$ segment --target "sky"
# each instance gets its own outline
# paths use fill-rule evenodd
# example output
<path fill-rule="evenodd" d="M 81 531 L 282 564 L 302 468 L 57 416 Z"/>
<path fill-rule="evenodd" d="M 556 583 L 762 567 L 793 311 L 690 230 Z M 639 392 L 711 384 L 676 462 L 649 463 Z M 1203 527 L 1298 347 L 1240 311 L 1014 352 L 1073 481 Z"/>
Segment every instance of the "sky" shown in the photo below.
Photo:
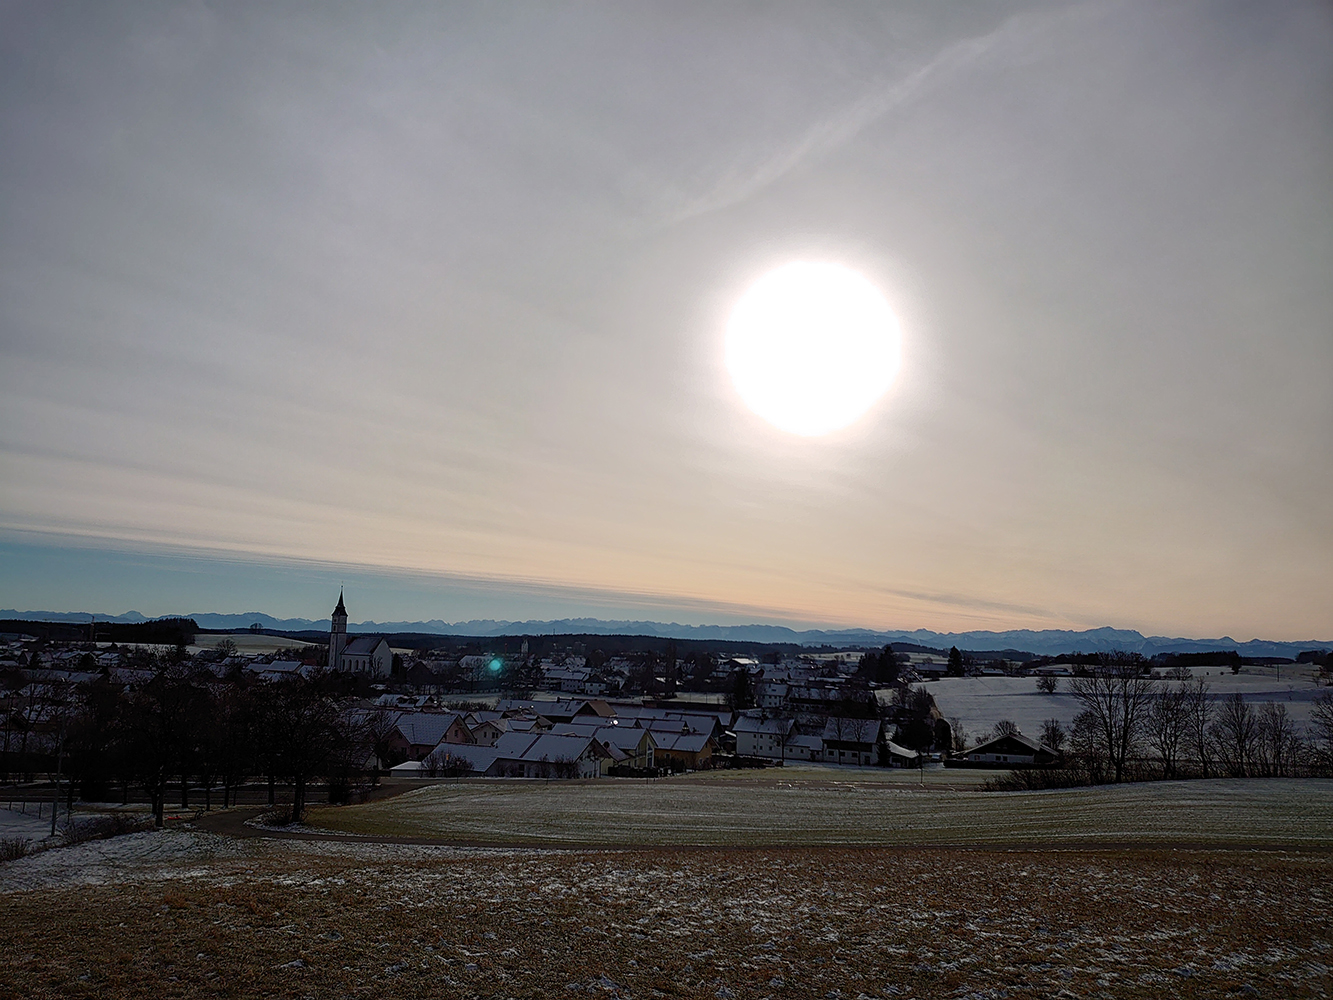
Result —
<path fill-rule="evenodd" d="M 1333 637 L 1333 8 L 1323 3 L 861 3 L 83 4 L 0 1 L 0 608 L 158 614 L 250 611 L 321 618 L 346 582 L 352 619 L 607 617 L 937 630 L 1120 626 L 1157 634 L 1300 640 Z M 842 263 L 881 289 L 902 324 L 901 369 L 889 392 L 851 427 L 814 439 L 785 434 L 745 408 L 722 363 L 729 310 L 757 277 L 792 260 Z"/>

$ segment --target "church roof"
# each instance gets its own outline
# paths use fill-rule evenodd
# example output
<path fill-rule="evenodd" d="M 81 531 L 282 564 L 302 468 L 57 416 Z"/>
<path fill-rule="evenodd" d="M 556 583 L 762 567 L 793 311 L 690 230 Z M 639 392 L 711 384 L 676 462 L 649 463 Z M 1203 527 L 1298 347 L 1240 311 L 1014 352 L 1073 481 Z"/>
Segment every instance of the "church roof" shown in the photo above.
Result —
<path fill-rule="evenodd" d="M 338 602 L 333 613 L 335 615 L 341 615 L 345 617 L 347 613 L 344 605 L 343 594 L 341 590 Z"/>
<path fill-rule="evenodd" d="M 347 654 L 359 654 L 363 655 L 373 653 L 380 643 L 385 642 L 385 637 L 378 635 L 372 636 L 360 636 L 352 638 L 343 651 Z"/>

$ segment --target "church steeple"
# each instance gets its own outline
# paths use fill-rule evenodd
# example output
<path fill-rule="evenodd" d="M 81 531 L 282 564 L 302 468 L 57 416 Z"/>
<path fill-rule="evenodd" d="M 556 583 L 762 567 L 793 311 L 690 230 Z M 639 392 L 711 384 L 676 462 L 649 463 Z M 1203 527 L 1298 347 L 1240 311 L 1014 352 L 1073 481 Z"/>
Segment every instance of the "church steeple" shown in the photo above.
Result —
<path fill-rule="evenodd" d="M 328 666 L 331 671 L 337 671 L 341 669 L 343 652 L 347 644 L 347 613 L 345 607 L 342 590 L 340 589 L 339 599 L 331 617 L 331 626 L 329 648 Z"/>

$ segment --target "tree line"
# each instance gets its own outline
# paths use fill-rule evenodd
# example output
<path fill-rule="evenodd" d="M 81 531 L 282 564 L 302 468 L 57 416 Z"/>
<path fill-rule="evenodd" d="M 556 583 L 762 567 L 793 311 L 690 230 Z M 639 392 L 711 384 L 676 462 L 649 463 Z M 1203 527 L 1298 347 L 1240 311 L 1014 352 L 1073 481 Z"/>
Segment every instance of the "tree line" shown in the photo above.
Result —
<path fill-rule="evenodd" d="M 1307 731 L 1300 732 L 1283 702 L 1249 703 L 1238 692 L 1222 697 L 1215 696 L 1204 679 L 1184 677 L 1162 681 L 1147 675 L 1148 662 L 1138 653 L 1103 653 L 1068 681 L 1068 689 L 1081 708 L 1068 730 L 1055 718 L 1043 723 L 1042 742 L 1063 754 L 1063 777 L 1047 779 L 1031 776 L 1026 781 L 1095 784 L 1159 778 L 1202 777 L 1275 777 L 1333 773 L 1333 692 L 1316 699 Z"/>
<path fill-rule="evenodd" d="M 253 779 L 267 780 L 269 804 L 275 804 L 277 785 L 290 786 L 293 819 L 302 817 L 312 781 L 328 777 L 331 801 L 347 800 L 352 780 L 373 752 L 376 737 L 367 723 L 348 713 L 344 679 L 321 670 L 270 682 L 238 669 L 222 680 L 168 657 L 159 662 L 151 679 L 131 690 L 105 676 L 73 687 L 56 680 L 32 681 L 31 701 L 44 698 L 47 727 L 46 758 L 55 757 L 71 804 L 76 794 L 87 801 L 128 800 L 132 788 L 142 790 L 160 827 L 170 792 L 178 790 L 181 808 L 190 808 L 192 792 L 209 809 L 218 794 L 224 807 L 232 803 L 239 787 Z"/>

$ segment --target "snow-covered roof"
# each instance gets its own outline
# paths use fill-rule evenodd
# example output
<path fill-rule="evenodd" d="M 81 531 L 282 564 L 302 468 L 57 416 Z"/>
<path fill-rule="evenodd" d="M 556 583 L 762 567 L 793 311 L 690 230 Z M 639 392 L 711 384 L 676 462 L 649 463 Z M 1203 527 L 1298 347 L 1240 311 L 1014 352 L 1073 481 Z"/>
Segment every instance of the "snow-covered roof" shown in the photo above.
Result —
<path fill-rule="evenodd" d="M 396 725 L 399 732 L 411 746 L 435 746 L 443 740 L 447 731 L 458 716 L 453 714 L 416 712 L 402 714 L 397 721 Z"/>
<path fill-rule="evenodd" d="M 697 732 L 681 733 L 672 733 L 654 732 L 653 736 L 659 750 L 686 753 L 699 753 L 705 749 L 711 738 L 710 734 Z"/>
<path fill-rule="evenodd" d="M 772 718 L 758 716 L 742 715 L 735 720 L 732 727 L 734 733 L 766 733 L 778 735 L 787 733 L 794 725 L 794 721 L 790 719 Z"/>
<path fill-rule="evenodd" d="M 921 755 L 917 752 L 903 747 L 891 741 L 886 741 L 889 751 L 891 755 L 911 759 L 916 759 Z"/>
<path fill-rule="evenodd" d="M 881 725 L 880 720 L 833 717 L 826 721 L 822 736 L 825 741 L 872 743 L 878 741 Z"/>
<path fill-rule="evenodd" d="M 576 760 L 588 751 L 589 745 L 595 742 L 591 736 L 524 733 L 510 732 L 499 737 L 494 748 L 498 758 L 509 760 L 537 761 Z"/>
<path fill-rule="evenodd" d="M 351 639 L 343 650 L 344 654 L 361 655 L 367 655 L 372 653 L 383 643 L 387 642 L 383 636 L 373 635 L 375 636 L 359 636 Z"/>
<path fill-rule="evenodd" d="M 794 749 L 799 748 L 819 751 L 823 751 L 823 737 L 816 735 L 795 735 L 789 738 L 786 745 L 788 749 Z"/>
<path fill-rule="evenodd" d="M 1055 756 L 1056 752 L 1037 741 L 1018 733 L 1012 733 L 992 739 L 968 750 L 967 754 L 1005 752 L 1000 746 L 1005 743 L 1017 743 L 1023 748 L 1034 754 L 1042 752 Z M 1010 749 L 1008 753 L 1014 753 Z"/>

